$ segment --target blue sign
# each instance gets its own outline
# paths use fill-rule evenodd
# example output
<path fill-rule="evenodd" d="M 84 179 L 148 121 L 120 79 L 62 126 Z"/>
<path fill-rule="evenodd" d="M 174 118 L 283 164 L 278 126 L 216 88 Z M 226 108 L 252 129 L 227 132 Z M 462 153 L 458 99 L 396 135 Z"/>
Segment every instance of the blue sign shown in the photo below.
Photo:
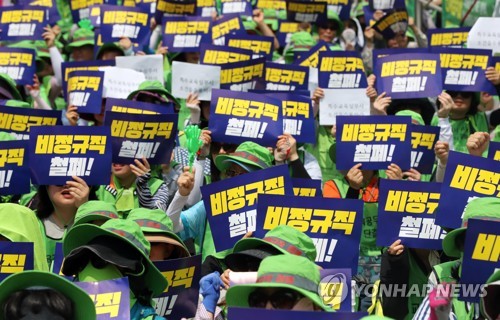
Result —
<path fill-rule="evenodd" d="M 200 64 L 217 65 L 222 65 L 235 62 L 247 61 L 252 59 L 253 53 L 251 50 L 235 48 L 235 47 L 222 46 L 209 44 L 200 44 Z"/>
<path fill-rule="evenodd" d="M 78 112 L 83 113 L 100 114 L 101 112 L 104 76 L 104 72 L 100 71 L 74 71 L 69 73 L 68 86 L 68 90 L 69 104 L 78 107 Z"/>
<path fill-rule="evenodd" d="M 242 21 L 240 15 L 236 14 L 229 14 L 213 22 L 212 27 L 212 36 L 213 44 L 218 45 L 225 45 L 225 37 L 230 34 L 234 34 L 243 35 L 247 34 Z"/>
<path fill-rule="evenodd" d="M 34 244 L 31 242 L 20 242 L 0 241 L 0 283 L 6 278 L 12 274 L 19 273 L 25 271 L 34 269 Z"/>
<path fill-rule="evenodd" d="M 327 2 L 317 2 L 295 1 L 287 1 L 287 20 L 290 21 L 316 23 L 320 21 L 327 21 Z"/>
<path fill-rule="evenodd" d="M 469 27 L 464 27 L 462 28 L 444 28 L 428 29 L 427 34 L 428 41 L 430 47 L 448 47 L 461 48 L 465 46 L 467 42 L 469 32 L 471 28 Z"/>
<path fill-rule="evenodd" d="M 309 68 L 301 66 L 276 63 L 267 61 L 265 64 L 265 77 L 258 82 L 257 88 L 272 91 L 287 91 L 296 93 L 299 90 L 308 90 L 309 72 Z"/>
<path fill-rule="evenodd" d="M 225 39 L 225 44 L 230 47 L 234 47 L 243 49 L 252 50 L 255 56 L 265 57 L 267 61 L 268 60 L 272 60 L 274 43 L 274 37 L 254 35 L 228 35 Z"/>
<path fill-rule="evenodd" d="M 406 9 L 406 5 L 404 0 L 369 0 L 369 8 L 373 10 L 388 10 L 400 8 Z"/>
<path fill-rule="evenodd" d="M 59 13 L 56 0 L 46 0 L 42 1 L 32 0 L 19 0 L 18 3 L 19 5 L 26 6 L 30 5 L 31 6 L 36 6 L 45 7 L 47 11 L 48 23 L 52 25 L 56 24 L 61 18 L 59 14 Z"/>
<path fill-rule="evenodd" d="M 319 82 L 318 83 L 320 88 L 350 89 L 351 88 L 365 88 L 368 86 L 362 58 L 359 52 L 355 51 L 324 51 L 319 54 L 318 78 Z"/>
<path fill-rule="evenodd" d="M 103 43 L 119 41 L 123 37 L 128 38 L 133 42 L 138 42 L 145 38 L 150 30 L 149 31 L 150 21 L 150 15 L 146 12 L 141 11 L 139 8 L 112 6 L 106 6 L 106 10 L 101 10 L 101 18 L 100 31 Z"/>
<path fill-rule="evenodd" d="M 376 22 L 372 27 L 376 31 L 381 34 L 384 38 L 388 40 L 394 38 L 397 34 L 403 35 L 406 33 L 408 26 L 408 14 L 405 8 L 392 10 L 390 11 Z"/>
<path fill-rule="evenodd" d="M 252 16 L 253 10 L 251 2 L 247 0 L 242 0 L 238 1 L 234 0 L 232 1 L 223 1 L 221 4 L 221 15 L 234 14 L 239 14 L 245 16 Z"/>
<path fill-rule="evenodd" d="M 349 268 L 356 273 L 358 263 L 359 249 L 363 216 L 363 202 L 360 200 L 346 199 L 316 198 L 312 201 L 305 201 L 303 197 L 265 194 L 258 197 L 257 226 L 253 236 L 261 238 L 269 231 L 280 225 L 288 225 L 308 235 L 314 242 L 317 252 L 315 263 L 324 268 Z"/>
<path fill-rule="evenodd" d="M 435 158 L 434 147 L 439 138 L 440 132 L 440 127 L 433 126 L 411 125 L 411 141 L 412 146 L 411 157 L 411 167 L 423 174 L 432 174 L 434 167 Z"/>
<path fill-rule="evenodd" d="M 8 132 L 18 140 L 29 140 L 29 133 L 31 128 L 37 126 L 53 126 L 61 124 L 61 112 L 56 110 L 29 109 L 27 108 L 12 107 L 0 106 L 0 131 Z"/>
<path fill-rule="evenodd" d="M 164 16 L 178 16 L 191 15 L 195 15 L 197 10 L 197 1 L 195 0 L 178 1 L 174 0 L 158 0 L 156 5 L 155 20 L 159 23 Z"/>
<path fill-rule="evenodd" d="M 44 27 L 46 27 L 49 21 L 47 15 L 47 8 L 40 6 L 36 6 L 27 5 L 23 6 L 13 6 L 5 7 L 7 6 L 0 7 L 0 41 L 38 40 L 41 40 L 44 32 Z"/>
<path fill-rule="evenodd" d="M 2 47 L 1 47 L 0 48 L 0 73 L 4 73 L 10 76 L 15 81 L 17 85 L 33 85 L 33 77 L 36 72 L 36 65 L 35 61 L 36 57 L 36 52 L 32 49 Z"/>
<path fill-rule="evenodd" d="M 191 17 L 179 17 L 165 16 L 163 22 L 163 37 L 162 46 L 168 47 L 169 52 L 198 52 L 201 43 L 212 44 L 211 22 L 211 18 Z"/>
<path fill-rule="evenodd" d="M 343 155 L 336 157 L 336 165 L 338 170 L 348 170 L 358 163 L 362 164 L 361 170 L 373 170 L 386 169 L 392 163 L 397 164 L 402 170 L 406 170 L 410 168 L 411 160 L 411 118 L 400 116 L 337 116 L 337 129 L 336 138 L 337 144 L 336 149 L 337 155 Z"/>
<path fill-rule="evenodd" d="M 489 145 L 488 156 L 489 159 L 492 159 L 500 161 L 500 142 L 498 142 L 490 141 Z"/>
<path fill-rule="evenodd" d="M 29 193 L 30 189 L 30 174 L 28 162 L 28 141 L 2 141 L 0 144 L 0 195 L 17 195 Z"/>
<path fill-rule="evenodd" d="M 101 60 L 97 61 L 78 61 L 62 62 L 61 67 L 62 71 L 62 91 L 65 95 L 67 91 L 67 84 L 69 77 L 70 72 L 77 71 L 98 71 L 100 67 L 111 66 L 115 66 L 115 60 Z"/>
<path fill-rule="evenodd" d="M 242 308 L 230 307 L 228 310 L 228 320 L 249 320 L 262 319 L 285 320 L 302 320 L 306 319 L 325 320 L 359 320 L 368 315 L 366 312 L 357 312 L 353 313 L 349 312 L 323 312 L 307 311 L 285 310 L 270 309 L 250 308 Z"/>
<path fill-rule="evenodd" d="M 105 111 L 117 112 L 135 114 L 174 114 L 174 104 L 169 102 L 168 104 L 158 104 L 142 102 L 130 100 L 122 99 L 106 98 Z"/>
<path fill-rule="evenodd" d="M 308 197 L 322 197 L 322 191 L 321 189 L 322 185 L 322 181 L 314 179 L 296 178 L 292 178 L 292 183 L 295 196 Z"/>
<path fill-rule="evenodd" d="M 293 188 L 287 165 L 281 165 L 265 169 L 259 170 L 219 181 L 201 187 L 202 196 L 207 213 L 207 218 L 214 237 L 214 242 L 216 251 L 220 251 L 232 248 L 236 242 L 242 238 L 247 232 L 256 231 L 257 221 L 258 217 L 257 202 L 258 195 L 268 193 L 285 195 L 293 195 Z"/>

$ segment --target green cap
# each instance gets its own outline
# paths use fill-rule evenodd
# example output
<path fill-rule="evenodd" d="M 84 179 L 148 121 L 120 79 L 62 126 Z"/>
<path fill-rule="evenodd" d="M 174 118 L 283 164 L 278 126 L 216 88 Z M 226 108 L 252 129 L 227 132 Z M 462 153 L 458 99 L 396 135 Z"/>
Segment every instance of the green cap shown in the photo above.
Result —
<path fill-rule="evenodd" d="M 337 34 L 341 34 L 344 28 L 344 25 L 337 13 L 336 14 L 335 10 L 330 10 L 330 8 L 327 12 L 327 18 L 328 20 L 332 20 L 336 22 L 338 24 L 339 28 L 337 31 Z"/>
<path fill-rule="evenodd" d="M 265 169 L 271 167 L 274 157 L 268 149 L 253 142 L 248 142 L 248 141 L 239 145 L 235 152 L 230 154 L 220 154 L 215 159 L 215 165 L 222 173 L 230 167 L 231 163 L 235 163 L 239 165 L 249 172 L 251 172 L 260 169 Z"/>
<path fill-rule="evenodd" d="M 77 211 L 75 217 L 74 223 L 72 227 L 82 224 L 87 223 L 91 223 L 96 220 L 101 220 L 106 221 L 112 219 L 118 219 L 119 217 L 115 206 L 107 202 L 94 200 L 95 201 L 88 201 L 80 206 Z"/>
<path fill-rule="evenodd" d="M 173 225 L 172 221 L 163 210 L 159 209 L 136 208 L 130 211 L 129 215 L 127 216 L 127 220 L 131 220 L 137 223 L 145 235 L 147 240 L 151 243 L 155 243 L 157 242 L 171 244 L 178 248 L 179 253 L 178 258 L 189 257 L 190 255 L 189 251 L 180 238 L 173 231 Z"/>
<path fill-rule="evenodd" d="M 69 255 L 73 250 L 86 245 L 94 239 L 101 236 L 105 236 L 117 239 L 124 242 L 124 248 L 127 246 L 134 248 L 143 256 L 146 270 L 143 276 L 145 282 L 153 293 L 153 296 L 159 296 L 165 289 L 168 285 L 168 283 L 161 273 L 154 265 L 149 258 L 150 249 L 150 245 L 144 236 L 139 226 L 134 221 L 119 219 L 113 219 L 106 221 L 101 227 L 90 224 L 82 224 L 75 227 L 71 228 L 64 238 L 63 245 L 63 252 L 65 257 Z"/>
<path fill-rule="evenodd" d="M 311 34 L 307 31 L 299 31 L 292 34 L 289 45 L 284 53 L 287 65 L 293 62 L 295 52 L 305 52 L 310 50 L 317 43 Z"/>
<path fill-rule="evenodd" d="M 269 231 L 265 235 L 263 239 L 255 238 L 245 238 L 240 240 L 234 245 L 233 252 L 240 252 L 245 250 L 252 249 L 265 245 L 274 247 L 275 248 L 284 254 L 290 254 L 304 257 L 308 259 L 312 262 L 314 262 L 317 254 L 315 245 L 310 237 L 294 228 L 287 225 L 280 225 Z"/>
<path fill-rule="evenodd" d="M 96 310 L 93 302 L 88 293 L 73 283 L 60 276 L 53 273 L 37 271 L 24 271 L 24 272 L 13 274 L 1 282 L 0 287 L 0 307 L 4 304 L 11 294 L 21 290 L 33 288 L 35 290 L 46 289 L 53 289 L 71 300 L 73 303 L 74 310 L 73 311 L 75 320 L 96 320 Z M 3 309 L 0 313 L 0 320 L 4 319 Z"/>
<path fill-rule="evenodd" d="M 329 307 L 323 304 L 322 298 L 319 296 L 318 292 L 320 281 L 320 275 L 319 268 L 314 263 L 303 257 L 292 255 L 278 255 L 265 258 L 260 265 L 257 274 L 257 282 L 253 284 L 231 286 L 227 292 L 226 299 L 228 307 L 249 307 L 248 298 L 251 293 L 259 288 L 286 288 L 291 289 L 314 301 L 312 302 L 325 311 L 332 311 Z"/>
<path fill-rule="evenodd" d="M 461 251 L 456 244 L 456 238 L 464 233 L 467 228 L 468 220 L 474 218 L 488 220 L 500 219 L 500 198 L 488 197 L 477 198 L 468 203 L 465 209 L 462 221 L 462 227 L 449 232 L 448 232 L 443 240 L 443 250 L 447 256 L 458 258 L 461 256 Z"/>
<path fill-rule="evenodd" d="M 484 288 L 486 295 L 481 297 L 480 304 L 480 309 L 482 314 L 486 319 L 490 320 L 494 320 L 498 319 L 499 314 L 500 310 L 498 303 L 500 299 L 500 269 L 498 269 L 489 277 Z"/>
<path fill-rule="evenodd" d="M 127 98 L 128 100 L 132 100 L 136 95 L 143 91 L 153 93 L 159 94 L 163 98 L 168 101 L 173 102 L 177 107 L 181 107 L 179 101 L 174 97 L 171 94 L 161 83 L 160 81 L 156 80 L 146 80 L 140 84 L 138 89 L 130 93 Z"/>
<path fill-rule="evenodd" d="M 125 55 L 125 53 L 123 49 L 118 43 L 112 42 L 107 42 L 109 43 L 104 43 L 99 49 L 97 53 L 96 59 L 99 60 L 101 59 L 103 54 L 107 51 L 117 51 L 121 52 L 124 57 Z"/>
<path fill-rule="evenodd" d="M 91 30 L 84 28 L 80 28 L 74 32 L 72 42 L 67 46 L 71 48 L 86 46 L 86 45 L 90 45 L 94 46 L 95 44 L 95 34 L 93 30 Z"/>
<path fill-rule="evenodd" d="M 247 32 L 250 31 L 256 34 L 261 34 L 261 32 L 259 31 L 257 23 L 252 19 L 248 20 L 244 18 L 243 17 L 242 22 L 244 27 Z"/>
<path fill-rule="evenodd" d="M 16 83 L 9 75 L 4 73 L 0 73 L 0 87 L 6 90 L 11 94 L 13 99 L 16 100 L 21 101 L 23 100 L 21 95 L 17 89 L 16 87 Z"/>
<path fill-rule="evenodd" d="M 41 40 L 38 40 L 34 42 L 34 44 L 37 54 L 37 58 L 50 58 L 50 54 L 49 49 L 46 44 L 45 41 Z"/>
<path fill-rule="evenodd" d="M 410 116 L 412 120 L 412 124 L 419 125 L 425 125 L 424 121 L 421 115 L 418 113 L 414 111 L 408 110 L 400 110 L 402 111 L 398 111 L 395 115 L 400 116 Z"/>

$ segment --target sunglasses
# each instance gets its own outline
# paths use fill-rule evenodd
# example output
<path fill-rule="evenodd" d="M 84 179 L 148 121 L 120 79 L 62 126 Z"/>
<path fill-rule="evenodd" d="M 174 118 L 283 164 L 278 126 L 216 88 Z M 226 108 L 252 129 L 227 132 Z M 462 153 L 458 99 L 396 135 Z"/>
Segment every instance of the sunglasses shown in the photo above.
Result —
<path fill-rule="evenodd" d="M 332 23 L 323 23 L 318 25 L 318 28 L 325 29 L 329 29 L 333 31 L 336 31 L 338 28 L 339 27 Z"/>
<path fill-rule="evenodd" d="M 297 292 L 291 289 L 279 289 L 279 290 L 270 295 L 266 295 L 263 290 L 256 290 L 251 293 L 248 298 L 248 302 L 250 307 L 257 308 L 265 308 L 268 302 L 272 305 L 274 309 L 290 310 L 296 305 L 298 301 L 304 297 L 304 296 Z"/>
<path fill-rule="evenodd" d="M 211 144 L 214 151 L 218 151 L 222 148 L 226 153 L 231 153 L 235 152 L 238 146 L 237 144 L 226 144 L 218 142 L 212 142 L 212 144 Z"/>
<path fill-rule="evenodd" d="M 454 92 L 452 91 L 447 93 L 453 98 L 460 96 L 465 99 L 472 98 L 473 94 L 474 93 L 468 92 Z"/>

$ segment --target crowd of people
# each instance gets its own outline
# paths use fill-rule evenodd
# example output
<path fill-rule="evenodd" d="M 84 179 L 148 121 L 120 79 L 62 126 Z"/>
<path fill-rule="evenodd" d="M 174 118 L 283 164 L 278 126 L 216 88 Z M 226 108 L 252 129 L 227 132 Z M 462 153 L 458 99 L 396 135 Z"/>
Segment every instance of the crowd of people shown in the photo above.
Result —
<path fill-rule="evenodd" d="M 271 148 L 248 141 L 238 145 L 212 139 L 209 101 L 199 101 L 197 91 L 183 99 L 172 96 L 171 64 L 175 61 L 199 64 L 200 52 L 172 52 L 161 43 L 162 22 L 151 18 L 151 38 L 137 50 L 130 39 L 124 38 L 115 43 L 105 43 L 96 51 L 95 30 L 87 19 L 73 24 L 69 2 L 56 0 L 61 20 L 46 27 L 42 38 L 17 42 L 2 41 L 1 46 L 36 49 L 37 70 L 31 85 L 18 85 L 8 74 L 0 73 L 0 101 L 4 106 L 61 111 L 61 119 L 64 126 L 104 126 L 105 97 L 99 114 L 80 113 L 62 94 L 63 80 L 61 65 L 66 61 L 112 60 L 121 56 L 160 54 L 164 56 L 165 84 L 149 79 L 128 95 L 128 100 L 164 105 L 172 102 L 179 117 L 177 134 L 179 138 L 170 163 L 151 166 L 146 158 L 136 159 L 133 164 L 113 163 L 109 171 L 109 185 L 88 185 L 84 177 L 73 176 L 63 185 L 33 185 L 30 194 L 3 195 L 0 207 L 0 241 L 34 243 L 34 269 L 13 274 L 0 283 L 0 319 L 96 319 L 95 301 L 74 282 L 95 282 L 127 277 L 130 291 L 130 319 L 165 319 L 155 306 L 154 298 L 158 297 L 173 283 L 152 262 L 182 259 L 202 255 L 199 301 L 194 319 L 225 319 L 231 307 L 275 309 L 298 311 L 335 312 L 320 294 L 320 268 L 315 262 L 317 250 L 312 239 L 292 226 L 282 225 L 270 230 L 262 240 L 248 232 L 229 250 L 216 252 L 201 191 L 202 186 L 280 165 L 287 165 L 292 178 L 321 180 L 322 196 L 326 198 L 359 199 L 363 202 L 363 221 L 357 274 L 353 274 L 353 286 L 395 284 L 438 284 L 459 282 L 468 218 L 500 219 L 500 198 L 490 197 L 474 199 L 466 207 L 461 228 L 447 232 L 441 250 L 410 248 L 400 238 L 387 248 L 376 245 L 379 184 L 382 179 L 433 182 L 443 182 L 450 150 L 485 158 L 490 141 L 500 141 L 500 105 L 498 97 L 485 92 L 444 91 L 437 97 L 398 100 L 376 90 L 373 60 L 373 49 L 425 48 L 429 44 L 425 31 L 441 27 L 440 16 L 430 9 L 422 11 L 422 26 L 418 27 L 410 15 L 407 30 L 389 39 L 376 32 L 363 10 L 369 1 L 353 1 L 349 20 L 341 20 L 335 12 L 329 9 L 327 21 L 303 23 L 284 46 L 280 46 L 273 21 L 281 20 L 276 10 L 253 9 L 253 16 L 244 18 L 248 33 L 274 37 L 273 62 L 292 64 L 297 53 L 304 54 L 319 41 L 326 41 L 332 50 L 360 51 L 368 78 L 366 94 L 370 100 L 371 115 L 393 115 L 410 116 L 414 124 L 440 127 L 439 141 L 434 145 L 435 162 L 433 174 L 422 174 L 415 169 L 403 170 L 395 163 L 383 170 L 365 170 L 360 163 L 347 170 L 336 170 L 336 160 L 343 155 L 336 153 L 336 126 L 319 125 L 318 115 L 324 96 L 324 88 L 315 88 L 310 96 L 316 120 L 316 144 L 301 144 L 287 131 L 277 137 L 275 147 Z M 402 319 L 500 319 L 498 279 L 500 275 L 498 271 L 489 278 L 488 295 L 479 303 L 462 302 L 456 296 L 438 297 L 432 289 L 426 297 L 356 296 L 351 312 L 365 312 L 375 318 Z M 188 163 L 185 129 L 193 125 L 201 129 L 199 150 L 191 168 Z M 489 66 L 484 75 L 500 92 L 500 72 Z M 64 259 L 61 270 L 54 270 L 57 248 L 61 242 Z M 390 11 L 376 10 L 372 19 L 377 21 Z M 0 140 L 10 141 L 16 138 L 4 131 Z M 214 11 L 212 19 L 220 19 L 221 15 Z M 192 317 L 179 313 L 175 318 Z M 432 5 L 439 6 L 442 2 L 434 0 Z"/>

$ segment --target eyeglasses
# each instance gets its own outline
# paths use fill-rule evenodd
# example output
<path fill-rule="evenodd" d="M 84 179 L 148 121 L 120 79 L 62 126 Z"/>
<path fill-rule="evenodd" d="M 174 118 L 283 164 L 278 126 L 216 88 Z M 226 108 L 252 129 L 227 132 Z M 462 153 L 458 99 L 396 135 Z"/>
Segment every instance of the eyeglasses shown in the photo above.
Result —
<path fill-rule="evenodd" d="M 295 306 L 298 301 L 304 297 L 304 296 L 297 292 L 293 290 L 289 289 L 279 289 L 279 290 L 270 295 L 266 295 L 263 290 L 256 290 L 251 293 L 248 298 L 248 302 L 250 307 L 257 308 L 265 308 L 268 302 L 276 309 L 287 310 L 291 310 Z"/>

